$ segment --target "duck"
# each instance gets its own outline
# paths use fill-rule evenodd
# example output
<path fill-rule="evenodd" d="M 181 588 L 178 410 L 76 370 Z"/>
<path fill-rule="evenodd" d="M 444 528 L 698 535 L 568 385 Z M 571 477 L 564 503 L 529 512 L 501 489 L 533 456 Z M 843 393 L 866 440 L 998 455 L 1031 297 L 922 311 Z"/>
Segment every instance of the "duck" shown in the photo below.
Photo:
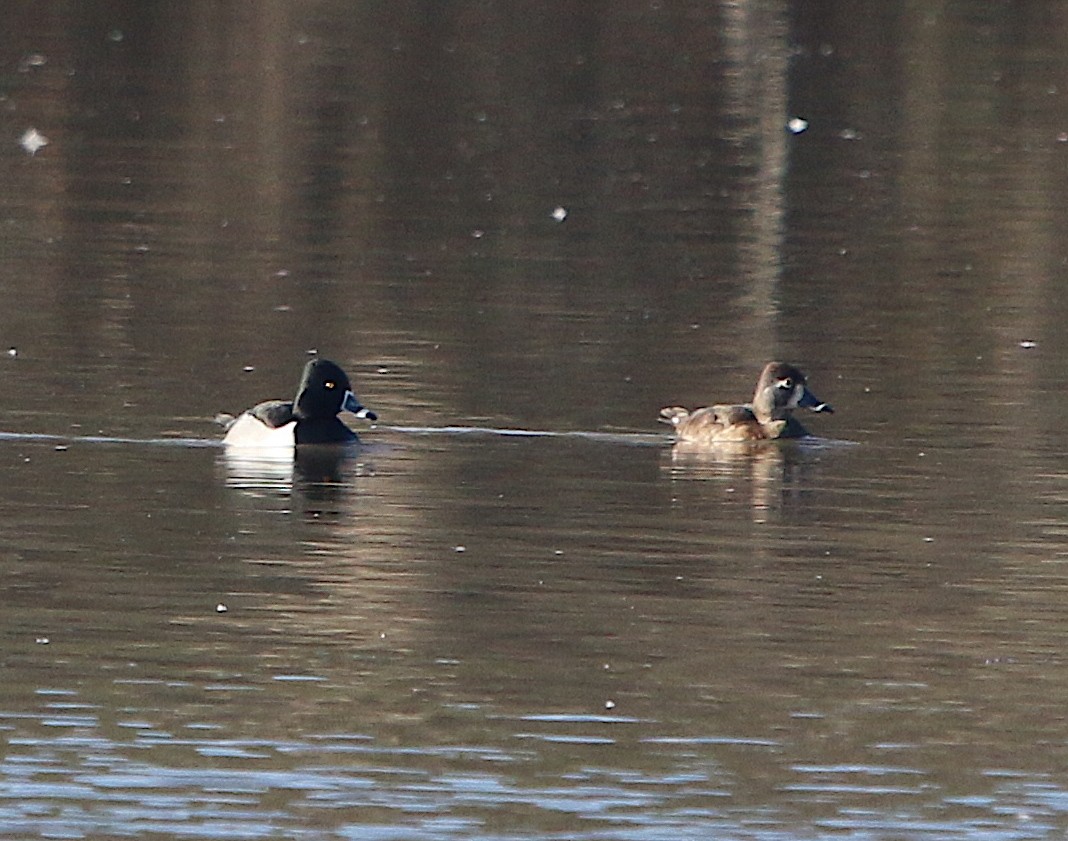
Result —
<path fill-rule="evenodd" d="M 804 437 L 810 434 L 793 415 L 793 409 L 805 408 L 817 413 L 834 413 L 833 407 L 817 398 L 808 388 L 806 375 L 795 366 L 774 360 L 765 365 L 758 380 L 752 402 L 748 404 L 721 404 L 690 410 L 676 406 L 663 408 L 660 412 L 660 420 L 673 426 L 677 443 L 708 445 L 720 442 L 751 442 Z"/>
<path fill-rule="evenodd" d="M 292 402 L 277 400 L 264 401 L 247 410 L 229 424 L 223 443 L 228 448 L 276 448 L 306 445 L 344 445 L 358 442 L 358 436 L 337 417 L 341 411 L 349 411 L 358 418 L 375 421 L 378 415 L 361 405 L 353 392 L 349 378 L 338 364 L 323 358 L 314 358 L 305 365 L 295 398 Z"/>

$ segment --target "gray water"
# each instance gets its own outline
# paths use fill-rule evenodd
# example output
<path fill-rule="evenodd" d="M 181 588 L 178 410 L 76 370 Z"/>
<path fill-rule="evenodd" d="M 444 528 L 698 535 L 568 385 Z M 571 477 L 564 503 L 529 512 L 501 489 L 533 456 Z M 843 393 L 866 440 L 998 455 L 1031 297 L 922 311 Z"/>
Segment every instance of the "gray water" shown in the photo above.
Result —
<path fill-rule="evenodd" d="M 685 839 L 1048 839 L 1068 832 L 1068 450 L 1064 442 L 1068 241 L 1068 8 L 1050 2 L 582 4 L 292 2 L 194 3 L 12 2 L 0 37 L 0 623 L 0 836 L 16 838 Z M 379 420 L 349 459 L 266 462 L 226 456 L 213 416 L 291 393 L 311 351 L 339 361 Z M 764 361 L 793 361 L 837 413 L 805 419 L 816 438 L 746 452 L 673 450 L 658 408 L 747 399 Z"/>

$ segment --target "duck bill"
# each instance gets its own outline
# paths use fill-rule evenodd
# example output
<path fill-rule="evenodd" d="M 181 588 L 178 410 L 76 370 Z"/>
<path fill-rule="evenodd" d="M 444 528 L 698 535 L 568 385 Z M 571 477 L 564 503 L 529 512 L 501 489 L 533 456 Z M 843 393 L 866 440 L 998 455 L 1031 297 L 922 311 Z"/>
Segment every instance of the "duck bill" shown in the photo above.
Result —
<path fill-rule="evenodd" d="M 800 407 L 809 409 L 815 413 L 833 413 L 834 409 L 830 404 L 822 402 L 806 388 L 797 404 Z"/>
<path fill-rule="evenodd" d="M 372 421 L 377 420 L 377 415 L 372 411 L 362 406 L 352 391 L 347 391 L 342 406 L 343 410 L 353 413 L 357 418 L 366 419 Z"/>

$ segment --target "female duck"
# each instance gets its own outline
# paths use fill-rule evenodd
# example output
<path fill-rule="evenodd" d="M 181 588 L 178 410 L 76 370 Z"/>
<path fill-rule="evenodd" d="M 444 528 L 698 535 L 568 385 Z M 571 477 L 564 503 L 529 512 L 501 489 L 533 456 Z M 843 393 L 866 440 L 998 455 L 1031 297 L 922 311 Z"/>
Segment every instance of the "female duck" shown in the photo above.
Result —
<path fill-rule="evenodd" d="M 833 407 L 817 399 L 808 389 L 805 375 L 797 368 L 781 362 L 771 362 L 766 365 L 759 377 L 752 404 L 716 405 L 691 411 L 681 407 L 669 407 L 661 410 L 659 419 L 674 426 L 677 441 L 706 445 L 721 442 L 739 442 L 802 437 L 809 434 L 792 413 L 795 408 L 807 408 L 815 412 L 833 413 Z"/>
<path fill-rule="evenodd" d="M 295 400 L 291 402 L 272 400 L 261 402 L 238 417 L 229 427 L 224 440 L 226 447 L 290 447 L 307 444 L 347 444 L 358 441 L 357 435 L 336 417 L 343 410 L 372 421 L 377 419 L 376 414 L 362 406 L 354 395 L 349 378 L 337 364 L 325 359 L 313 359 L 305 366 Z"/>

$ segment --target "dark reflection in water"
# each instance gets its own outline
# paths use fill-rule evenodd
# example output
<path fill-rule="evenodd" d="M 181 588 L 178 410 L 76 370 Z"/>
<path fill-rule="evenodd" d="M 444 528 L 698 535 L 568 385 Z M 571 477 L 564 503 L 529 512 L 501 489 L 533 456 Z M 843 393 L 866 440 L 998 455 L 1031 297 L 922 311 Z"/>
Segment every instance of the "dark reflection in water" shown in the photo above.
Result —
<path fill-rule="evenodd" d="M 318 2 L 129 4 L 15 1 L 0 28 L 0 381 L 5 395 L 0 430 L 0 834 L 15 837 L 153 836 L 509 839 L 1049 838 L 1068 830 L 1064 780 L 1066 469 L 1059 364 L 1065 356 L 1065 154 L 1068 150 L 1068 13 L 1059 2 L 478 4 Z M 223 452 L 210 418 L 290 390 L 293 372 L 313 349 L 340 361 L 384 420 L 354 452 L 248 461 Z M 673 449 L 656 422 L 658 408 L 744 393 L 769 358 L 795 360 L 838 410 L 819 424 L 820 439 L 739 451 Z"/>
<path fill-rule="evenodd" d="M 228 449 L 223 454 L 229 485 L 240 488 L 274 487 L 280 491 L 290 491 L 296 481 L 304 490 L 336 488 L 339 492 L 346 488 L 349 480 L 361 470 L 360 457 L 366 452 L 360 445 L 349 447 L 307 445 L 296 450 L 254 450 Z"/>

